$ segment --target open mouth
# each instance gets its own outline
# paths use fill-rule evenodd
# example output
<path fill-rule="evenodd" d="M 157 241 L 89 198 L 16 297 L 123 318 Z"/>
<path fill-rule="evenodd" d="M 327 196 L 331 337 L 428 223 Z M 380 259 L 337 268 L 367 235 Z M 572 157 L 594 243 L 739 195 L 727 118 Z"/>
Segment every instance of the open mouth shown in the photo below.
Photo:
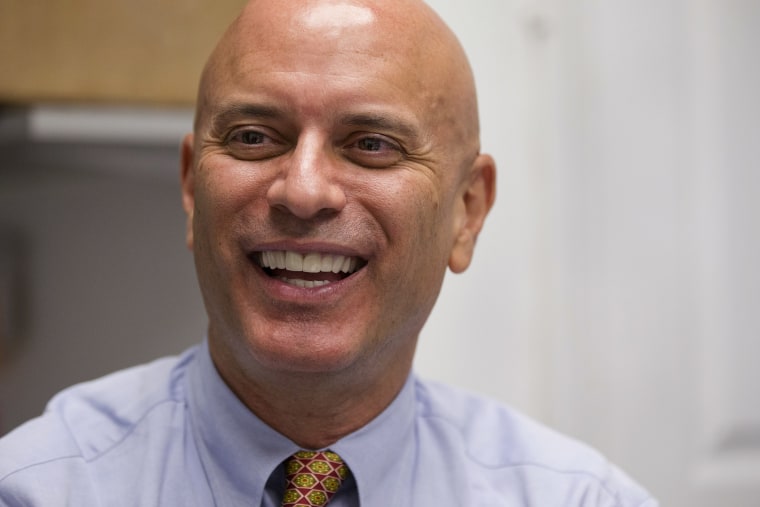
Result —
<path fill-rule="evenodd" d="M 257 253 L 254 257 L 257 263 L 268 276 L 279 279 L 285 283 L 302 288 L 310 288 L 319 287 L 345 279 L 366 265 L 366 261 L 360 258 L 347 256 L 312 252 L 305 254 L 289 251 L 263 251 Z"/>

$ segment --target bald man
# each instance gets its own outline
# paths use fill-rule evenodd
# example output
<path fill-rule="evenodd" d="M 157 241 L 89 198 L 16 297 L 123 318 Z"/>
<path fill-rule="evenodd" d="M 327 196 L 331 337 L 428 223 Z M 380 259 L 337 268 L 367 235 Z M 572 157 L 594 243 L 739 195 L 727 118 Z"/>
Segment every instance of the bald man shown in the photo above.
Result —
<path fill-rule="evenodd" d="M 182 141 L 181 181 L 189 247 L 192 251 L 209 322 L 206 341 L 177 358 L 162 360 L 69 389 L 52 400 L 45 415 L 19 428 L 0 444 L 0 501 L 3 505 L 258 506 L 304 505 L 357 506 L 654 506 L 654 500 L 600 455 L 490 401 L 418 379 L 410 372 L 418 335 L 435 302 L 447 268 L 458 274 L 469 266 L 478 234 L 495 197 L 495 164 L 480 150 L 476 98 L 469 64 L 454 35 L 428 7 L 415 0 L 260 0 L 250 2 L 214 50 L 201 78 L 194 131 Z"/>

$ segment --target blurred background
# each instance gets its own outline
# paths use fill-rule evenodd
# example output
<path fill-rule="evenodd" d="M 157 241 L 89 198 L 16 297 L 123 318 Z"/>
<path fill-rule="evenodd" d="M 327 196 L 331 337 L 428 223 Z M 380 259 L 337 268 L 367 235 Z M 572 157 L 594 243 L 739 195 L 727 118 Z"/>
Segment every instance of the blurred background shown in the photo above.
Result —
<path fill-rule="evenodd" d="M 499 166 L 498 198 L 469 272 L 449 278 L 422 338 L 416 366 L 419 373 L 495 397 L 562 431 L 596 446 L 671 507 L 760 506 L 760 159 L 760 2 L 753 0 L 432 0 L 428 1 L 455 30 L 471 58 L 479 89 L 483 149 L 494 155 Z M 191 127 L 194 94 L 200 68 L 217 38 L 243 3 L 239 0 L 31 1 L 0 0 L 0 435 L 41 412 L 50 396 L 68 385 L 180 350 L 203 339 L 206 320 L 196 285 L 191 255 L 185 250 L 178 178 L 178 142 Z"/>

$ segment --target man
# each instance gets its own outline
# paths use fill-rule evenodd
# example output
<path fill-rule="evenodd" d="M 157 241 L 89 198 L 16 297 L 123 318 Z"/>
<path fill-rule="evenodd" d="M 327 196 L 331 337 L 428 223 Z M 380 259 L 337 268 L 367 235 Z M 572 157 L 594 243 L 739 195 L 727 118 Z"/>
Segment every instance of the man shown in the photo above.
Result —
<path fill-rule="evenodd" d="M 417 0 L 252 0 L 223 37 L 202 73 L 194 131 L 182 143 L 182 192 L 187 217 L 187 242 L 193 253 L 209 322 L 207 341 L 176 359 L 166 359 L 73 388 L 55 397 L 44 416 L 21 427 L 0 444 L 0 501 L 5 505 L 207 505 L 454 506 L 655 506 L 647 494 L 592 450 L 557 435 L 507 409 L 445 387 L 421 382 L 410 373 L 417 337 L 437 298 L 446 268 L 459 273 L 469 266 L 477 236 L 495 197 L 494 160 L 480 152 L 476 100 L 471 70 L 455 36 L 429 8 Z"/>

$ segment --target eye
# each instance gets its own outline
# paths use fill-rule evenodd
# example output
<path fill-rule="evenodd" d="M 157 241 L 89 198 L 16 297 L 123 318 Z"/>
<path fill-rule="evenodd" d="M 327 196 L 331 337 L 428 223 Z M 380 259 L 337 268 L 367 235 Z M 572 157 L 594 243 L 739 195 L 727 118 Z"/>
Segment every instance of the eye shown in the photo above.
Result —
<path fill-rule="evenodd" d="M 361 133 L 350 138 L 343 149 L 345 156 L 350 160 L 359 165 L 371 168 L 383 168 L 391 166 L 401 160 L 404 156 L 403 148 L 394 140 L 386 136 L 378 134 L 371 134 Z"/>
<path fill-rule="evenodd" d="M 255 131 L 243 131 L 237 136 L 241 143 L 249 145 L 261 144 L 265 141 L 266 137 L 263 133 Z"/>
<path fill-rule="evenodd" d="M 232 131 L 226 140 L 226 144 L 232 156 L 245 160 L 260 160 L 270 158 L 282 154 L 287 148 L 286 146 L 275 133 L 264 128 L 243 127 Z"/>
<path fill-rule="evenodd" d="M 384 148 L 383 141 L 377 138 L 363 138 L 356 143 L 358 148 L 367 151 L 379 152 Z"/>

